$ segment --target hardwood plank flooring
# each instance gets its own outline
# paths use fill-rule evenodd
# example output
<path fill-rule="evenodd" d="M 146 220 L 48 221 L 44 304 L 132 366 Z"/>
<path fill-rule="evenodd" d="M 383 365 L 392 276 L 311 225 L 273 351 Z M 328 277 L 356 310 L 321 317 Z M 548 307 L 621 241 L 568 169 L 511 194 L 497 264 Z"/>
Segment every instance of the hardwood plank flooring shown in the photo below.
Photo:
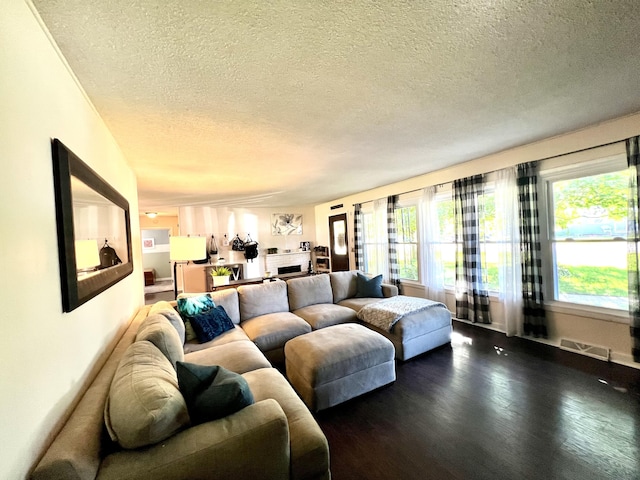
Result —
<path fill-rule="evenodd" d="M 504 334 L 454 321 L 455 340 L 452 344 L 407 361 L 397 363 L 397 382 L 315 415 L 330 443 L 332 480 L 373 479 L 640 479 L 640 370 L 601 361 L 520 338 L 507 338 Z"/>

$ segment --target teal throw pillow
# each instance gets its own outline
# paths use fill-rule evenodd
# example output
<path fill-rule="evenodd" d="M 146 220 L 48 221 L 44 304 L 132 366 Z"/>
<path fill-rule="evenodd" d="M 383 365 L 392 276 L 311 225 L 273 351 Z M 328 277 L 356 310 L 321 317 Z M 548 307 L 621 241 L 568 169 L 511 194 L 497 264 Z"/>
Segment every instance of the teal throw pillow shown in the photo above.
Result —
<path fill-rule="evenodd" d="M 234 324 L 222 306 L 219 305 L 214 308 L 202 312 L 190 318 L 189 320 L 199 342 L 204 343 L 209 341 L 227 331 L 234 329 Z"/>
<path fill-rule="evenodd" d="M 202 295 L 190 297 L 177 298 L 177 309 L 181 316 L 186 320 L 202 312 L 215 307 L 215 304 L 209 294 Z"/>
<path fill-rule="evenodd" d="M 371 278 L 371 279 L 357 271 L 356 288 L 357 286 L 356 298 L 383 298 L 382 287 L 382 275 Z"/>
<path fill-rule="evenodd" d="M 245 379 L 240 375 L 217 365 L 211 366 L 200 365 L 179 361 L 176 365 L 179 389 L 185 400 L 192 425 L 196 425 L 221 418 L 236 412 L 254 403 L 254 397 Z"/>

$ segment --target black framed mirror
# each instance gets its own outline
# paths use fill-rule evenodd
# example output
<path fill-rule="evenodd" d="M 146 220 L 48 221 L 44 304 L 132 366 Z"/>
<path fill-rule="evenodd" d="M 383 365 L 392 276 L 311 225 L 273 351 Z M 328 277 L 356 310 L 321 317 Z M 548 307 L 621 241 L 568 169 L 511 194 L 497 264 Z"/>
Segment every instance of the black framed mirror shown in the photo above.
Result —
<path fill-rule="evenodd" d="M 62 143 L 59 139 L 52 139 L 52 149 L 58 243 L 63 311 L 70 312 L 132 273 L 133 269 L 129 202 Z"/>

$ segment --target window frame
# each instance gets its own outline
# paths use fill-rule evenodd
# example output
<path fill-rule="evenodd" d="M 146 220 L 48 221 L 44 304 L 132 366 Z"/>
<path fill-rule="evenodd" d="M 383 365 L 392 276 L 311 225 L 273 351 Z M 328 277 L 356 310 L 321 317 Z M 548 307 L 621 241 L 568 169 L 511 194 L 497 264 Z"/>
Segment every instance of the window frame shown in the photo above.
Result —
<path fill-rule="evenodd" d="M 386 242 L 379 241 L 376 235 L 376 242 L 367 242 L 367 216 L 373 217 L 376 213 L 372 203 L 365 206 L 363 206 L 361 211 L 362 215 L 362 238 L 363 260 L 362 270 L 364 274 L 372 275 L 380 273 L 378 272 L 370 272 L 368 268 L 369 264 L 367 246 L 373 246 L 379 249 L 382 245 L 386 245 Z M 385 276 L 384 272 L 382 276 Z M 386 276 L 389 276 L 387 272 Z"/>
<path fill-rule="evenodd" d="M 401 277 L 398 277 L 402 283 L 421 285 L 424 277 L 422 270 L 422 246 L 423 244 L 421 236 L 421 222 L 420 224 L 421 213 L 420 196 L 415 192 L 412 194 L 405 194 L 400 197 L 396 206 L 396 212 L 401 209 L 415 207 L 416 238 L 416 242 L 399 242 L 396 236 L 396 247 L 403 245 L 415 245 L 417 272 L 418 280 Z M 399 229 L 396 223 L 396 233 Z"/>
<path fill-rule="evenodd" d="M 541 245 L 543 287 L 543 293 L 545 297 L 545 305 L 552 312 L 562 313 L 620 323 L 629 323 L 629 314 L 626 310 L 571 302 L 556 298 L 557 285 L 555 276 L 556 268 L 556 260 L 554 252 L 554 244 L 559 241 L 554 237 L 555 215 L 553 201 L 553 183 L 585 177 L 621 171 L 627 169 L 626 157 L 623 144 L 591 149 L 593 150 L 571 154 L 541 162 L 540 169 L 538 176 L 539 184 L 540 239 Z M 598 240 L 604 242 L 612 242 L 616 240 Z"/>

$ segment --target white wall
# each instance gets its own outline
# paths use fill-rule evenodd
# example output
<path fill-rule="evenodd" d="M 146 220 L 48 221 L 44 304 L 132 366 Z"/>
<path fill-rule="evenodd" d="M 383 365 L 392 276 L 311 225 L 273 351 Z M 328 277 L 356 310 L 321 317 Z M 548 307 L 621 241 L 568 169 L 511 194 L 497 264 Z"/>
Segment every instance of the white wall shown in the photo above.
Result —
<path fill-rule="evenodd" d="M 180 235 L 204 235 L 209 237 L 213 234 L 216 238 L 219 250 L 219 256 L 224 257 L 227 263 L 242 263 L 246 262 L 242 252 L 233 251 L 230 245 L 226 247 L 222 244 L 225 233 L 230 243 L 237 233 L 243 241 L 248 233 L 253 241 L 258 242 L 259 250 L 259 258 L 246 265 L 245 278 L 252 278 L 264 275 L 265 269 L 265 257 L 267 248 L 278 248 L 279 253 L 289 250 L 293 251 L 298 250 L 301 241 L 310 241 L 312 248 L 315 244 L 316 232 L 315 211 L 313 206 L 286 207 L 279 207 L 267 208 L 263 207 L 241 208 L 197 206 L 188 206 L 179 208 L 179 215 Z M 302 214 L 303 220 L 303 235 L 276 236 L 271 234 L 271 216 L 276 213 L 289 213 Z M 198 288 L 192 281 L 191 285 L 185 283 L 185 290 L 190 291 Z M 193 269 L 199 272 L 203 268 L 196 266 L 186 266 L 186 270 Z"/>
<path fill-rule="evenodd" d="M 348 213 L 349 227 L 349 245 L 353 246 L 353 204 L 365 202 L 430 186 L 448 182 L 471 175 L 488 172 L 525 162 L 544 159 L 622 140 L 640 133 L 640 113 L 598 124 L 594 126 L 481 158 L 452 167 L 346 197 L 341 198 L 316 206 L 316 239 L 321 244 L 328 244 L 329 238 L 327 217 L 340 213 Z M 586 343 L 609 347 L 612 351 L 612 360 L 639 368 L 638 364 L 633 362 L 630 354 L 631 346 L 628 324 L 620 323 L 619 319 L 602 317 L 598 318 L 587 310 L 556 309 L 548 312 L 549 343 L 557 344 L 560 338 L 567 338 Z M 494 320 L 493 328 L 504 331 L 504 319 L 500 305 L 494 302 L 491 307 Z M 418 285 L 405 288 L 405 294 L 424 297 L 424 288 Z M 455 304 L 453 295 L 448 295 L 447 303 L 451 310 Z M 343 203 L 343 208 L 331 211 L 330 206 Z M 352 251 L 351 256 L 351 266 L 355 264 Z"/>
<path fill-rule="evenodd" d="M 134 273 L 71 313 L 62 314 L 50 140 L 55 137 L 59 138 L 129 201 L 131 212 L 138 212 L 136 179 L 109 132 L 60 59 L 25 0 L 3 0 L 0 22 L 0 157 L 2 164 L 0 179 L 2 231 L 1 240 L 2 270 L 0 289 L 2 300 L 2 329 L 0 355 L 2 373 L 0 383 L 0 479 L 24 478 L 40 456 L 81 391 L 92 371 L 143 301 L 143 285 L 138 215 L 132 215 L 132 229 Z"/>

